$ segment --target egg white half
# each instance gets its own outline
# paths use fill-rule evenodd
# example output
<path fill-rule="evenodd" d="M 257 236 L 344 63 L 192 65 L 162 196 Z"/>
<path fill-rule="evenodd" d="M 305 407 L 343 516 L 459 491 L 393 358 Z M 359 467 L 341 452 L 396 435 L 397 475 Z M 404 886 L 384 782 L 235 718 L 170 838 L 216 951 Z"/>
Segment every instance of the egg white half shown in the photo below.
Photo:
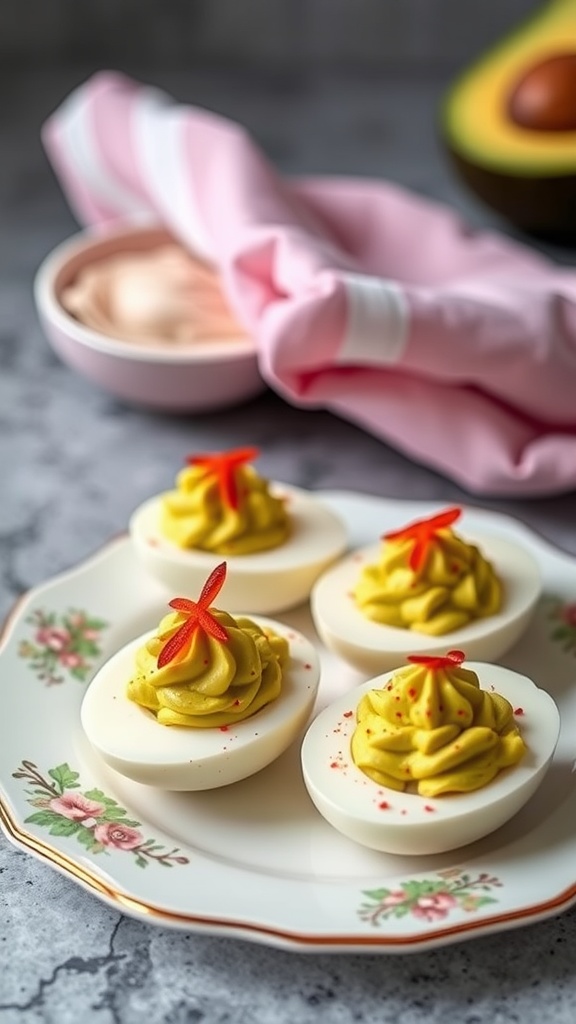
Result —
<path fill-rule="evenodd" d="M 370 690 L 382 688 L 393 677 L 394 671 L 374 678 L 337 699 L 321 712 L 308 728 L 302 745 L 301 756 L 305 785 L 316 808 L 333 827 L 361 845 L 389 853 L 409 855 L 432 854 L 454 849 L 472 842 L 494 831 L 508 820 L 528 801 L 542 781 L 551 762 L 558 739 L 560 724 L 559 712 L 551 696 L 526 677 L 504 667 L 482 663 L 466 662 L 465 667 L 476 672 L 482 688 L 496 691 L 509 700 L 518 716 L 516 720 L 528 749 L 519 764 L 503 770 L 486 786 L 470 793 L 448 794 L 433 798 L 425 798 L 411 792 L 399 792 L 377 784 L 353 763 L 349 744 L 356 726 L 356 709 L 361 697 Z"/>
<path fill-rule="evenodd" d="M 289 641 L 289 658 L 283 669 L 282 689 L 278 698 L 258 711 L 255 715 L 233 725 L 210 728 L 194 728 L 160 725 L 153 714 L 126 698 L 126 686 L 133 674 L 135 653 L 155 632 L 149 633 L 134 640 L 117 652 L 97 673 L 87 689 L 81 708 L 81 722 L 87 739 L 106 763 L 119 773 L 140 783 L 168 790 L 195 791 L 215 788 L 233 783 L 259 771 L 284 752 L 306 725 L 314 705 L 320 678 L 320 660 L 315 648 L 304 636 L 292 628 L 269 619 L 249 616 L 261 626 L 272 629 Z"/>
<path fill-rule="evenodd" d="M 492 662 L 513 645 L 527 627 L 541 592 L 541 576 L 538 564 L 531 554 L 520 545 L 506 538 L 489 535 L 466 534 L 466 539 L 479 545 L 484 556 L 491 562 L 503 585 L 503 605 L 499 612 L 437 637 L 382 624 L 367 618 L 355 603 L 353 592 L 363 568 L 378 561 L 381 548 L 380 543 L 353 551 L 324 571 L 314 586 L 311 595 L 311 611 L 317 631 L 325 644 L 345 661 L 361 671 L 373 675 L 401 666 L 409 654 L 437 654 L 452 649 L 463 649 L 468 657 Z"/>
<path fill-rule="evenodd" d="M 169 588 L 173 594 L 190 594 L 199 593 L 208 575 L 218 561 L 225 559 L 228 567 L 227 578 L 222 591 L 222 606 L 233 614 L 241 610 L 261 614 L 272 614 L 295 607 L 308 599 L 312 586 L 322 571 L 343 553 L 347 546 L 347 531 L 341 519 L 309 491 L 275 482 L 270 489 L 274 496 L 283 497 L 291 520 L 291 534 L 281 546 L 265 551 L 243 555 L 221 555 L 196 549 L 182 549 L 163 536 L 160 527 L 162 494 L 151 498 L 136 509 L 129 521 L 129 530 L 137 555 L 148 571 Z"/>

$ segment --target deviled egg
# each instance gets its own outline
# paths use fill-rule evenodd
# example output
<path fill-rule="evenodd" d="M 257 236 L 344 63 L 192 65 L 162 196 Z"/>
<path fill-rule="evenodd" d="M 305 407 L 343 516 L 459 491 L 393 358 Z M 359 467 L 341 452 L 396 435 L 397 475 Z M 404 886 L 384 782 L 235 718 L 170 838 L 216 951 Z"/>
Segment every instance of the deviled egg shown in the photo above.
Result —
<path fill-rule="evenodd" d="M 414 656 L 407 667 L 375 678 L 337 699 L 321 712 L 307 730 L 301 752 L 304 781 L 314 805 L 334 828 L 364 846 L 395 854 L 432 854 L 458 848 L 491 833 L 512 817 L 528 801 L 542 781 L 551 762 L 558 739 L 560 719 L 553 699 L 528 678 L 503 667 L 482 663 L 463 664 L 464 653 L 455 650 L 442 657 Z"/>
<path fill-rule="evenodd" d="M 168 790 L 204 790 L 230 784 L 257 772 L 279 756 L 299 734 L 307 722 L 315 700 L 320 676 L 319 656 L 311 643 L 296 630 L 270 619 L 234 616 L 211 606 L 226 579 L 226 563 L 221 563 L 209 576 L 197 601 L 178 597 L 168 602 L 172 611 L 162 618 L 157 629 L 132 641 L 115 654 L 96 674 L 86 693 L 81 708 L 81 724 L 91 745 L 112 769 L 138 782 Z"/>
<path fill-rule="evenodd" d="M 469 531 L 465 540 L 451 528 L 461 514 L 460 508 L 452 508 L 383 536 L 380 543 L 351 552 L 324 571 L 311 592 L 311 610 L 316 628 L 325 645 L 357 669 L 372 675 L 401 665 L 409 653 L 433 654 L 451 647 L 463 647 L 472 658 L 493 662 L 515 643 L 527 626 L 541 592 L 541 576 L 538 564 L 529 552 L 508 537 Z"/>
<path fill-rule="evenodd" d="M 217 553 L 226 558 L 230 569 L 223 595 L 228 610 L 268 614 L 289 609 L 307 600 L 313 584 L 324 569 L 341 555 L 347 546 L 347 534 L 343 522 L 311 492 L 285 484 L 271 483 L 259 475 L 251 463 L 260 454 L 256 448 L 243 448 L 230 451 L 189 456 L 186 467 L 178 474 L 175 490 L 151 498 L 135 510 L 130 520 L 129 529 L 137 554 L 149 571 L 173 592 L 190 592 L 200 587 Z"/>

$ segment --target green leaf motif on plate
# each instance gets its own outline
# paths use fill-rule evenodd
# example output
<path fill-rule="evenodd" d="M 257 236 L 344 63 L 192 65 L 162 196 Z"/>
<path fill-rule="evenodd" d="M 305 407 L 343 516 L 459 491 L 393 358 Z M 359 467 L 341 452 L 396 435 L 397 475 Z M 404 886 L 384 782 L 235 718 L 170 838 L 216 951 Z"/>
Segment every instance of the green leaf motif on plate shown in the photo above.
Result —
<path fill-rule="evenodd" d="M 560 645 L 564 652 L 576 656 L 576 600 L 568 601 L 551 596 L 547 598 L 548 612 L 548 619 L 552 622 L 553 626 L 550 636 L 551 640 Z"/>
<path fill-rule="evenodd" d="M 37 809 L 25 819 L 25 824 L 33 824 L 46 829 L 52 836 L 76 838 L 91 854 L 109 853 L 115 850 L 130 853 L 138 867 L 144 868 L 153 862 L 165 867 L 188 864 L 189 860 L 178 848 L 168 849 L 151 838 L 145 838 L 141 831 L 141 823 L 128 817 L 128 812 L 115 801 L 97 788 L 81 791 L 80 776 L 66 762 L 56 766 L 43 775 L 33 762 L 25 760 L 13 774 L 13 778 L 25 780 L 32 788 L 26 790 L 27 804 Z"/>
<path fill-rule="evenodd" d="M 498 902 L 496 898 L 487 893 L 503 884 L 497 878 L 487 873 L 473 876 L 458 869 L 437 872 L 436 877 L 422 880 L 411 879 L 401 883 L 394 889 L 383 887 L 364 891 L 363 895 L 368 901 L 361 904 L 358 912 L 361 919 L 375 928 L 388 919 L 400 919 L 409 915 L 427 923 L 436 923 L 443 920 L 456 909 L 471 913 L 486 905 Z"/>
<path fill-rule="evenodd" d="M 18 652 L 20 657 L 26 660 L 39 680 L 50 686 L 63 682 L 68 677 L 83 683 L 88 678 L 94 662 L 101 654 L 101 634 L 109 623 L 99 618 L 89 616 L 86 612 L 72 609 L 61 615 L 37 608 L 26 618 L 26 623 L 33 627 L 32 638 L 21 641 Z"/>

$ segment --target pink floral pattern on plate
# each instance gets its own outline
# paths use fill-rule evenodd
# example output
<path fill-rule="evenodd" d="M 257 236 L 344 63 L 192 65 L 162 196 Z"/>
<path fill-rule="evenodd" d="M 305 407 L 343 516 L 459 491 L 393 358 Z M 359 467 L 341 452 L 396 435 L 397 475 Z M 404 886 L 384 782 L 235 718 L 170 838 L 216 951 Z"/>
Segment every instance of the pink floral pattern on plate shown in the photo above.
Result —
<path fill-rule="evenodd" d="M 88 616 L 86 612 L 73 609 L 62 615 L 37 609 L 28 616 L 26 622 L 33 627 L 32 639 L 22 641 L 19 647 L 19 655 L 28 661 L 37 678 L 48 685 L 58 684 L 64 682 L 66 675 L 81 682 L 86 680 L 91 670 L 94 659 L 100 656 L 101 650 L 99 642 L 101 633 L 109 624 L 103 620 Z"/>
<path fill-rule="evenodd" d="M 168 849 L 151 838 L 145 839 L 141 831 L 141 822 L 128 818 L 127 811 L 97 787 L 80 793 L 79 774 L 64 763 L 50 769 L 44 777 L 33 762 L 24 760 L 18 770 L 12 773 L 14 778 L 26 780 L 32 787 L 26 791 L 28 804 L 37 809 L 24 822 L 47 828 L 51 836 L 73 837 L 92 854 L 109 853 L 114 850 L 132 854 L 138 867 L 145 868 L 151 861 L 166 867 L 189 864 L 189 858 L 183 855 L 178 848 Z"/>
<path fill-rule="evenodd" d="M 550 635 L 551 639 L 559 644 L 566 653 L 576 654 L 576 601 L 569 602 L 551 596 L 548 600 L 548 618 L 554 623 L 554 627 Z"/>
<path fill-rule="evenodd" d="M 481 873 L 474 877 L 458 868 L 436 872 L 436 878 L 420 880 L 413 879 L 403 882 L 395 889 L 383 888 L 363 891 L 369 902 L 362 903 L 358 912 L 362 920 L 376 927 L 390 918 L 398 919 L 409 915 L 423 922 L 434 923 L 440 922 L 456 909 L 473 912 L 486 905 L 498 902 L 496 898 L 486 894 L 503 883 L 488 873 Z"/>

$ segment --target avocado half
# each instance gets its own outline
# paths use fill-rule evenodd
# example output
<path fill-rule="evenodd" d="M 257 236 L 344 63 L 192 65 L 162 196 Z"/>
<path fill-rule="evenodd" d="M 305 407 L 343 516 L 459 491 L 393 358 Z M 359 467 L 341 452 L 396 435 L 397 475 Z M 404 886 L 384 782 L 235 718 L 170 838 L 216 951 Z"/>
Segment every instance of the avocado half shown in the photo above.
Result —
<path fill-rule="evenodd" d="M 441 127 L 443 138 L 454 167 L 471 190 L 491 207 L 517 226 L 530 233 L 547 236 L 569 243 L 576 241 L 576 0 L 550 0 L 547 4 L 466 71 L 449 89 L 443 105 Z"/>

